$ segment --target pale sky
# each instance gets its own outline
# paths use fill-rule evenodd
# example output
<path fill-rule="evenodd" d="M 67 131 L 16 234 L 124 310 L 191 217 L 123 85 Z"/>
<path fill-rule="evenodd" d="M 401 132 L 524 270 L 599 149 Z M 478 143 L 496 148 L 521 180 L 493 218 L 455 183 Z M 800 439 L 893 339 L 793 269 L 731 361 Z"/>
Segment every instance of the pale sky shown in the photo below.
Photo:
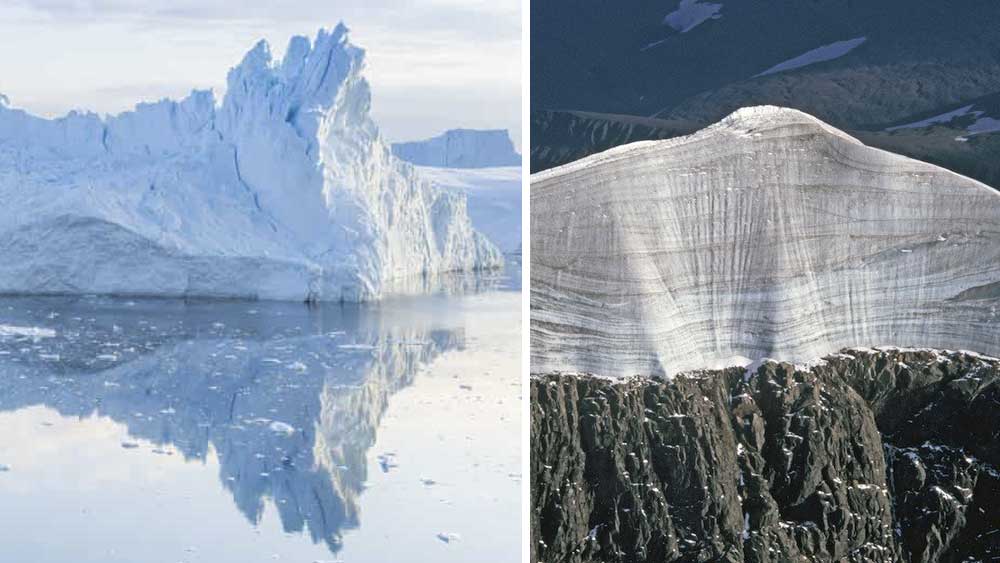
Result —
<path fill-rule="evenodd" d="M 372 86 L 374 118 L 389 141 L 422 139 L 456 127 L 509 129 L 516 145 L 520 145 L 521 83 L 520 0 L 148 0 L 5 0 L 0 7 L 0 92 L 8 97 L 11 105 L 47 117 L 62 115 L 73 108 L 113 114 L 131 108 L 136 102 L 183 97 L 194 88 L 213 88 L 219 101 L 224 93 L 226 74 L 260 38 L 267 39 L 276 58 L 281 57 L 292 34 L 313 37 L 320 27 L 330 28 L 342 20 L 351 30 L 351 41 L 367 50 L 367 76 Z"/>

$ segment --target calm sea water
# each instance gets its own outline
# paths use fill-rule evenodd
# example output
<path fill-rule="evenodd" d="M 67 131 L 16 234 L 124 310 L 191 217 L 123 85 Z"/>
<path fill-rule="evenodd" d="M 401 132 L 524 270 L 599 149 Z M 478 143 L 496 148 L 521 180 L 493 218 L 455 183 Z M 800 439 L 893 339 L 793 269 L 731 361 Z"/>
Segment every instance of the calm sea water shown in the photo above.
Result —
<path fill-rule="evenodd" d="M 0 312 L 0 560 L 37 563 L 136 562 L 512 562 L 520 557 L 520 302 L 519 271 L 479 281 L 457 293 L 391 298 L 377 305 L 308 307 L 300 304 L 252 302 L 194 302 L 92 298 L 1 298 Z"/>

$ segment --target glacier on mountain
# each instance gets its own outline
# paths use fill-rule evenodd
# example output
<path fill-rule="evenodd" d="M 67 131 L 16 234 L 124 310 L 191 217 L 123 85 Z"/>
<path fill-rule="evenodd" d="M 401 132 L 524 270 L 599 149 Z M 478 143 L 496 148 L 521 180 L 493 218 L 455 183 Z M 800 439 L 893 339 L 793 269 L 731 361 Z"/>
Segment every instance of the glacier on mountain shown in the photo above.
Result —
<path fill-rule="evenodd" d="M 261 40 L 229 74 L 226 95 L 218 106 L 211 91 L 195 91 L 183 100 L 140 104 L 132 111 L 104 118 L 79 111 L 50 121 L 0 103 L 0 247 L 0 293 L 84 293 L 189 297 L 231 297 L 294 300 L 371 300 L 398 289 L 425 284 L 427 278 L 449 271 L 497 267 L 503 262 L 499 250 L 470 226 L 464 197 L 431 186 L 408 164 L 394 158 L 369 115 L 370 90 L 363 76 L 364 51 L 349 42 L 347 28 L 341 24 L 332 30 L 320 30 L 315 39 L 293 37 L 281 62 L 272 60 L 268 44 Z"/>
<path fill-rule="evenodd" d="M 453 129 L 435 137 L 419 141 L 393 143 L 392 150 L 397 157 L 417 165 L 435 167 L 460 168 L 475 168 L 517 166 L 521 165 L 521 156 L 515 149 L 507 130 L 489 130 Z"/>
<path fill-rule="evenodd" d="M 848 347 L 880 345 L 964 349 L 1000 356 L 1000 193 L 976 181 L 932 165 L 870 147 L 805 113 L 781 107 L 742 108 L 714 125 L 689 136 L 625 145 L 531 176 L 531 368 L 533 372 L 586 372 L 604 376 L 660 375 L 763 358 L 802 362 Z"/>

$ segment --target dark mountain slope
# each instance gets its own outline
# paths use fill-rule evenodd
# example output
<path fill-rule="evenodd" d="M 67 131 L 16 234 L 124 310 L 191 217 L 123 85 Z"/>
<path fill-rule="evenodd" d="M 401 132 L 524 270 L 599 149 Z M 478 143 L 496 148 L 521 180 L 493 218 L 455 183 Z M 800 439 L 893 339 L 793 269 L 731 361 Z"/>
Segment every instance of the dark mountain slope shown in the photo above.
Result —
<path fill-rule="evenodd" d="M 998 187 L 1000 178 L 1000 151 L 996 133 L 981 133 L 959 147 L 966 128 L 939 124 L 941 131 L 903 130 L 883 135 L 882 129 L 996 98 L 1000 89 L 1000 2 L 969 0 L 950 2 L 895 0 L 864 2 L 853 0 L 704 1 L 611 3 L 600 0 L 554 0 L 532 6 L 532 171 L 538 171 L 626 142 L 680 135 L 713 122 L 742 106 L 769 104 L 803 110 L 878 147 L 939 164 Z M 664 19 L 670 14 L 693 14 L 706 7 L 714 15 L 689 28 L 677 29 Z M 760 75 L 808 53 L 811 64 Z M 630 128 L 632 120 L 653 117 L 666 122 Z M 847 43 L 853 47 L 833 57 L 829 48 Z M 575 110 L 566 115 L 545 110 Z M 992 115 L 1000 117 L 1000 108 L 993 108 Z"/>

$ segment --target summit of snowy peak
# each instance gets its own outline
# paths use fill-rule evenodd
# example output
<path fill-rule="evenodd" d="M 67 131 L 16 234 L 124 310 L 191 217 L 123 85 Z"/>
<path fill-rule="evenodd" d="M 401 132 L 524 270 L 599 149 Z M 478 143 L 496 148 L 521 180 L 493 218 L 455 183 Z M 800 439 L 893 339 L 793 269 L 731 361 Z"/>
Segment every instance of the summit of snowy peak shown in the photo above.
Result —
<path fill-rule="evenodd" d="M 858 144 L 862 143 L 846 133 L 803 111 L 796 109 L 771 105 L 763 105 L 761 106 L 750 106 L 737 109 L 719 121 L 715 126 L 707 128 L 706 131 L 718 128 L 732 129 L 741 132 L 750 132 L 761 129 L 769 129 L 798 126 L 812 127 Z"/>

